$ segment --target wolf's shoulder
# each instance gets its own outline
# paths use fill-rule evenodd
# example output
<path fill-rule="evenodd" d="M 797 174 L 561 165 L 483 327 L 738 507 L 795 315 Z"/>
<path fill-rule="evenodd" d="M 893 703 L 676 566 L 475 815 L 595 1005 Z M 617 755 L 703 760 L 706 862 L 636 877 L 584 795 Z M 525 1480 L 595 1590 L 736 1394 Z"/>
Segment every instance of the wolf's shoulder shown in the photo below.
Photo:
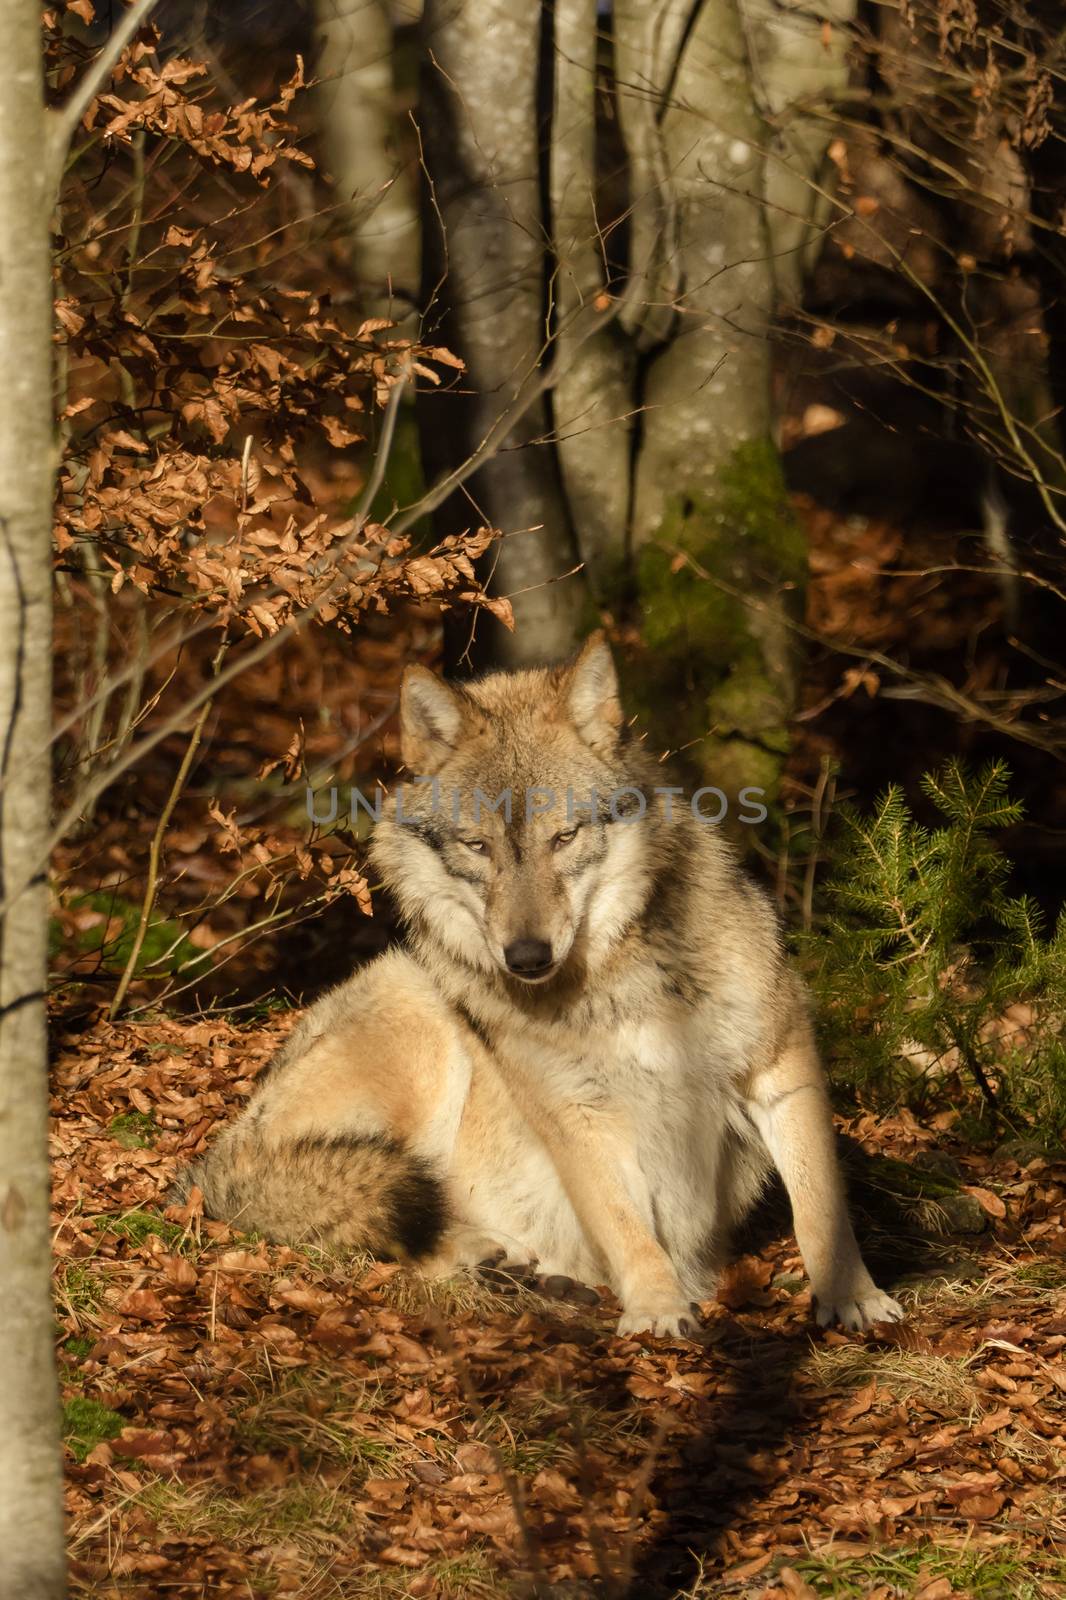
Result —
<path fill-rule="evenodd" d="M 717 830 L 697 825 L 678 835 L 670 859 L 646 908 L 648 955 L 670 969 L 674 982 L 696 996 L 720 996 L 737 988 L 763 998 L 780 978 L 786 963 L 783 929 L 773 900 L 748 872 L 733 845 Z"/>

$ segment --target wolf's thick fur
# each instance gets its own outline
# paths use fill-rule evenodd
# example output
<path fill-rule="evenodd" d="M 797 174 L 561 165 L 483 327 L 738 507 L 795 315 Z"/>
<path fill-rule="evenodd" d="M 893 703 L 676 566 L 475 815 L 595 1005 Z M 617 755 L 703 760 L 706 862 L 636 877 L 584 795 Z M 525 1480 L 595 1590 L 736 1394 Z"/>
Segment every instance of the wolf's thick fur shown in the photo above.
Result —
<path fill-rule="evenodd" d="M 751 1207 L 775 1164 L 791 1197 L 796 1231 L 821 1320 L 857 1326 L 903 1314 L 865 1270 L 846 1211 L 828 1103 L 801 984 L 786 965 L 775 917 L 765 897 L 743 877 L 720 831 L 695 819 L 685 800 L 652 792 L 669 780 L 624 730 L 608 646 L 598 637 L 567 667 L 489 676 L 460 690 L 415 667 L 405 677 L 402 708 L 403 755 L 412 774 L 436 783 L 408 783 L 374 832 L 373 861 L 405 914 L 410 938 L 319 1001 L 303 1018 L 241 1118 L 224 1132 L 187 1180 L 201 1184 L 209 1211 L 282 1240 L 324 1239 L 421 1260 L 426 1271 L 453 1271 L 503 1251 L 506 1263 L 589 1283 L 609 1282 L 624 1306 L 620 1329 L 675 1336 L 693 1331 L 690 1302 L 710 1293 L 733 1227 Z M 512 796 L 512 820 L 490 806 L 505 791 Z"/>

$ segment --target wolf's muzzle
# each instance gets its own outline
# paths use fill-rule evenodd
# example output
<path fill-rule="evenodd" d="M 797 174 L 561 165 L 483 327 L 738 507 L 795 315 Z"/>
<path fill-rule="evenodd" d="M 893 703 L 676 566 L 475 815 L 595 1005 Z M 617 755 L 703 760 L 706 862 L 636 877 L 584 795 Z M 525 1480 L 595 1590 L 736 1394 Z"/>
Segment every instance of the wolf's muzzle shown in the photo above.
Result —
<path fill-rule="evenodd" d="M 548 974 L 554 965 L 552 949 L 551 945 L 544 941 L 535 939 L 519 939 L 506 946 L 503 953 L 508 970 L 514 975 L 527 980 L 540 978 Z"/>

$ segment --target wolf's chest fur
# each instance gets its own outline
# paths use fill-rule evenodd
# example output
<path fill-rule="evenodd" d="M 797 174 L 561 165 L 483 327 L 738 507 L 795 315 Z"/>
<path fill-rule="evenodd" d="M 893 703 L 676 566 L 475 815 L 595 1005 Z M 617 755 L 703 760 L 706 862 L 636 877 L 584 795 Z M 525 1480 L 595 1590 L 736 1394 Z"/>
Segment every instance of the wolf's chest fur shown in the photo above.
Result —
<path fill-rule="evenodd" d="M 618 1132 L 648 1195 L 648 1225 L 674 1261 L 690 1298 L 707 1293 L 724 1247 L 723 1210 L 734 1212 L 738 1184 L 748 1197 L 764 1180 L 769 1161 L 743 1108 L 741 1085 L 752 1047 L 752 1028 L 738 1028 L 735 1013 L 744 1011 L 740 996 L 692 999 L 690 972 L 672 972 L 665 948 L 642 945 L 597 992 L 566 988 L 556 999 L 513 996 L 510 983 L 475 980 L 436 945 L 417 940 L 419 956 L 477 1037 L 467 1118 L 455 1150 L 455 1207 L 460 1223 L 453 1239 L 452 1265 L 473 1265 L 493 1243 L 515 1263 L 536 1260 L 542 1273 L 598 1282 L 611 1281 L 610 1269 L 583 1231 L 550 1150 L 552 1139 L 555 1108 L 609 1123 Z M 490 1103 L 493 1140 L 484 1141 L 479 1105 Z"/>

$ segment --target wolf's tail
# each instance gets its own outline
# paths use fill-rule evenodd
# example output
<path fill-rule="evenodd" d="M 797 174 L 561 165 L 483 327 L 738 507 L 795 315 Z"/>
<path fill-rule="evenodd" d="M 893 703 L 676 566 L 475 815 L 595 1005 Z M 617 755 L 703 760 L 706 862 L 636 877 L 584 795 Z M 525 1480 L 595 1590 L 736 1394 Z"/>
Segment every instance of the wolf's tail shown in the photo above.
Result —
<path fill-rule="evenodd" d="M 297 1244 L 326 1243 L 398 1259 L 418 1259 L 434 1252 L 446 1227 L 447 1217 L 443 1185 L 423 1161 L 384 1135 L 305 1136 L 267 1144 L 258 1134 L 237 1125 L 226 1130 L 203 1157 L 180 1174 L 171 1197 L 185 1200 L 194 1184 L 202 1190 L 206 1214 L 278 1242 Z"/>

